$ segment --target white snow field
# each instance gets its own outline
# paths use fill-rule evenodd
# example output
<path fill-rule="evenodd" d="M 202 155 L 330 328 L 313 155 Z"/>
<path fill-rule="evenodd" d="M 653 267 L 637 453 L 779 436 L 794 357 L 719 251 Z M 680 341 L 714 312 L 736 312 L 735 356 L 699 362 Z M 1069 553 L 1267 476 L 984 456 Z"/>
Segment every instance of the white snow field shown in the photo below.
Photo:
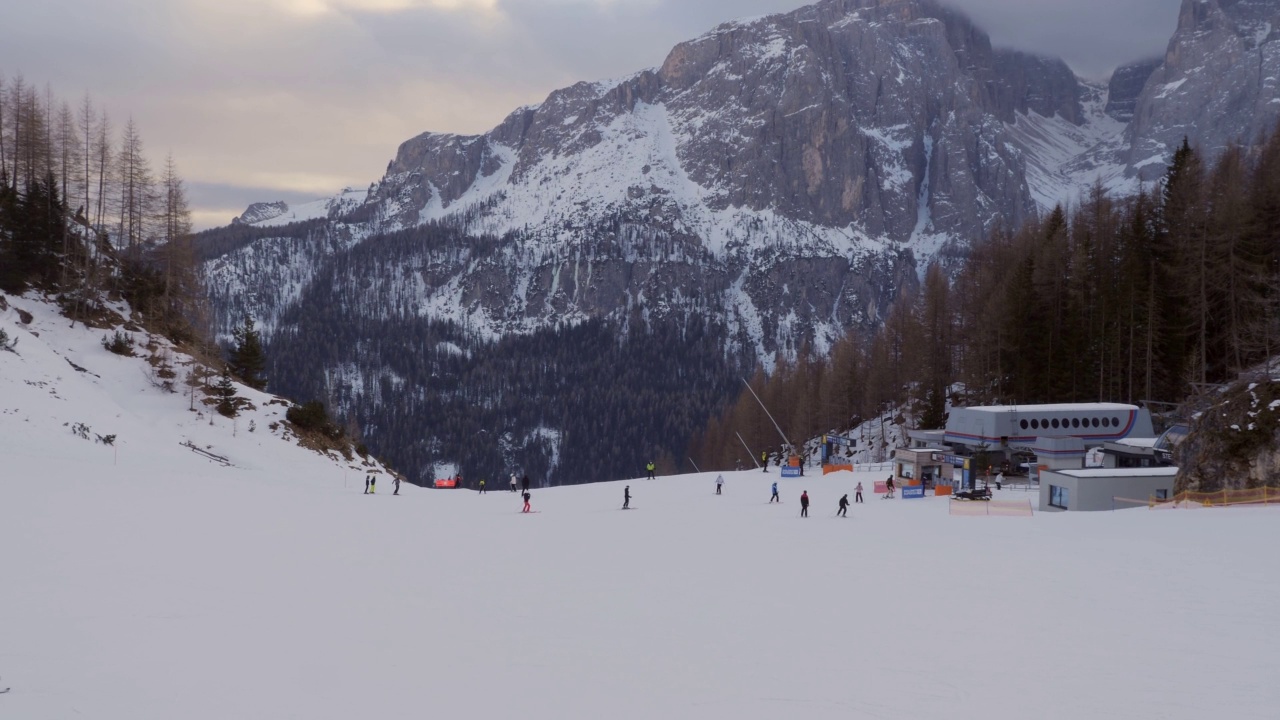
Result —
<path fill-rule="evenodd" d="M 780 480 L 776 470 L 726 473 L 725 495 L 714 495 L 714 473 L 630 482 L 635 510 L 620 511 L 623 482 L 532 491 L 535 514 L 521 515 L 516 494 L 410 488 L 365 497 L 359 473 L 266 434 L 187 420 L 181 399 L 156 393 L 127 361 L 68 341 L 64 322 L 43 311 L 32 325 L 40 339 L 18 328 L 20 357 L 0 351 L 0 686 L 0 719 L 190 720 L 468 718 L 566 719 L 1001 718 L 1276 718 L 1280 700 L 1278 508 L 1043 514 L 1027 517 L 950 516 L 945 498 L 882 500 L 871 494 L 844 519 L 832 518 L 839 495 L 880 476 L 845 474 Z M 120 433 L 120 453 L 70 434 L 63 418 Z M 177 437 L 194 434 L 236 463 L 224 468 L 178 445 Z M 75 371 L 54 355 L 60 343 L 101 380 Z M 798 495 L 807 488 L 814 502 L 811 519 L 798 519 Z M 779 480 L 785 504 L 766 504 L 773 480 Z M 27 385 L 41 376 L 58 387 Z M 1007 490 L 1002 499 L 1034 499 Z"/>

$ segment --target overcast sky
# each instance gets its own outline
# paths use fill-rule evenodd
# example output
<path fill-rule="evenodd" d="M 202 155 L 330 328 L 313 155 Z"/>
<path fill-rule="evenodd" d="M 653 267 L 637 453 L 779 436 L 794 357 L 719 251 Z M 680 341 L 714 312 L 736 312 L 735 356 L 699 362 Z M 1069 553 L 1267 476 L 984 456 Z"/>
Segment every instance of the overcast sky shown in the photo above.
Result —
<path fill-rule="evenodd" d="M 380 177 L 400 142 L 426 130 L 471 133 L 486 132 L 517 106 L 542 100 L 551 90 L 579 81 L 619 76 L 660 64 L 672 46 L 731 19 L 796 9 L 805 0 L 0 0 L 5 5 L 0 22 L 0 73 L 19 74 L 74 104 L 87 90 L 119 120 L 132 114 L 155 161 L 171 150 L 189 185 L 199 227 L 223 224 L 254 200 L 300 201 L 330 195 L 347 185 L 362 187 Z M 1104 78 L 1118 64 L 1162 53 L 1175 26 L 1180 0 L 951 0 L 992 36 L 993 43 L 1062 57 L 1081 76 Z"/>

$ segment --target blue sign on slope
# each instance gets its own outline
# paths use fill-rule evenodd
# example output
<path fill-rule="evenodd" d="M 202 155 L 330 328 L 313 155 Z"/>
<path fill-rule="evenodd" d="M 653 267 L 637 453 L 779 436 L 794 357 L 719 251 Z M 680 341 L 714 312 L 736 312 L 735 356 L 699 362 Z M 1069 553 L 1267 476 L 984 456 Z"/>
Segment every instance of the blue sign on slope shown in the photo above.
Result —
<path fill-rule="evenodd" d="M 901 497 L 904 499 L 916 499 L 925 497 L 925 490 L 923 486 L 906 486 L 901 488 Z"/>
<path fill-rule="evenodd" d="M 801 477 L 801 467 L 783 466 L 781 470 L 781 474 L 783 478 L 792 477 Z"/>

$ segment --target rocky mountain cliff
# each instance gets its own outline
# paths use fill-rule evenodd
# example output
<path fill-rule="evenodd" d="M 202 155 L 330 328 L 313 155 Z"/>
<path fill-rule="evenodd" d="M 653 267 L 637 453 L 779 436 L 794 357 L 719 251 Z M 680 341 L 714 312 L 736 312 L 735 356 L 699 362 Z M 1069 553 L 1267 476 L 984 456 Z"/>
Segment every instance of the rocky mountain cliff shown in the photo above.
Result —
<path fill-rule="evenodd" d="M 1273 130 L 1280 115 L 1280 36 L 1280 3 L 1276 0 L 1183 0 L 1177 28 L 1160 65 L 1151 74 L 1137 100 L 1128 134 L 1128 149 L 1123 155 L 1127 173 L 1148 181 L 1160 177 L 1172 152 L 1186 136 L 1209 156 L 1217 156 L 1229 143 L 1252 144 L 1264 133 Z"/>
<path fill-rule="evenodd" d="M 592 321 L 619 333 L 685 326 L 692 318 L 711 323 L 701 342 L 719 342 L 728 367 L 792 355 L 807 345 L 822 353 L 837 337 L 874 328 L 902 287 L 914 285 L 926 264 L 964 254 L 967 243 L 999 225 L 1017 226 L 1097 183 L 1124 193 L 1157 174 L 1182 134 L 1212 151 L 1273 121 L 1270 21 L 1280 1 L 1187 0 L 1165 58 L 1120 69 L 1109 85 L 1081 81 L 1062 61 L 998 48 L 965 17 L 931 0 L 825 0 L 793 12 L 724 25 L 672 49 L 662 65 L 619 80 L 576 84 L 515 112 L 483 136 L 424 133 L 401 144 L 383 177 L 362 191 L 275 214 L 245 213 L 238 228 L 205 235 L 209 284 L 224 327 L 249 311 L 287 355 L 325 302 L 343 302 L 341 322 L 361 329 L 429 323 L 434 345 L 462 348 L 521 335 L 540 348 L 540 335 Z M 417 386 L 370 340 L 356 348 L 307 355 L 319 371 L 301 392 L 333 394 L 346 381 L 349 403 L 377 416 L 395 387 Z M 380 376 L 393 384 L 374 393 Z"/>

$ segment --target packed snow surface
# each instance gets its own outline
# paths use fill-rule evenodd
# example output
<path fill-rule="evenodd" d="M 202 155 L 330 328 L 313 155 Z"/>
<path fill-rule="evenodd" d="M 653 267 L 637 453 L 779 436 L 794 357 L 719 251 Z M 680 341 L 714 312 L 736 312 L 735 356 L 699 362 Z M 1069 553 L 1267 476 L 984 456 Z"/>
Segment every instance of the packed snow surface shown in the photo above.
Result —
<path fill-rule="evenodd" d="M 1020 517 L 953 517 L 945 498 L 881 500 L 870 491 L 881 472 L 786 479 L 756 471 L 726 472 L 725 495 L 714 495 L 714 473 L 532 491 L 535 514 L 522 515 L 517 494 L 405 488 L 395 497 L 384 474 L 375 495 L 364 496 L 361 470 L 299 448 L 263 428 L 193 417 L 182 398 L 152 388 L 138 360 L 106 354 L 94 334 L 72 329 L 46 306 L 22 302 L 36 317 L 29 327 L 0 312 L 0 327 L 19 339 L 18 355 L 0 351 L 0 689 L 0 719 L 244 720 L 456 717 L 540 720 L 619 718 L 879 718 L 883 719 L 1274 718 L 1280 690 L 1274 681 L 1280 563 L 1272 551 L 1280 508 L 1039 514 Z M 119 436 L 112 447 L 79 438 L 61 423 L 74 420 Z M 867 499 L 844 519 L 833 517 L 838 498 L 862 481 Z M 224 467 L 179 444 L 184 439 L 231 459 Z M 813 498 L 812 518 L 798 518 L 800 491 Z M 998 498 L 1036 503 L 1032 493 L 1007 489 Z M 785 504 L 766 504 L 772 481 L 778 481 Z M 620 511 L 624 483 L 631 485 L 633 510 Z"/>

